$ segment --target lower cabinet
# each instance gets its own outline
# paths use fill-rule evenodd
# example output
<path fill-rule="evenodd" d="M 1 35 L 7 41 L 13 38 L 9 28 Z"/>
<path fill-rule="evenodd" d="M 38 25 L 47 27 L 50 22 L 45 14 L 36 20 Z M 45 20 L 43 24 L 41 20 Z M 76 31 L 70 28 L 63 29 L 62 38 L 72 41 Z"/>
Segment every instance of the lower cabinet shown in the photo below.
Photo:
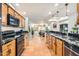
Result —
<path fill-rule="evenodd" d="M 56 55 L 56 44 L 55 37 L 52 36 L 51 43 L 51 47 L 52 45 L 51 49 L 53 54 L 51 55 Z"/>
<path fill-rule="evenodd" d="M 51 44 L 52 48 L 50 49 L 54 52 L 53 53 L 52 55 L 59 56 L 63 56 L 63 51 L 64 53 L 63 49 L 64 51 L 63 46 L 64 48 L 64 42 L 58 38 L 57 38 L 53 36 L 52 35 Z"/>
<path fill-rule="evenodd" d="M 15 50 L 15 40 L 12 41 L 2 46 L 2 56 L 15 56 L 16 55 Z"/>
<path fill-rule="evenodd" d="M 48 40 L 46 41 L 48 45 L 49 50 L 51 50 L 51 55 L 54 56 L 79 56 L 79 47 L 75 46 L 76 45 L 71 45 L 70 43 L 63 41 L 60 39 L 56 37 L 49 35 L 51 36 L 48 35 L 46 39 Z"/>
<path fill-rule="evenodd" d="M 59 40 L 61 39 L 56 38 L 56 55 L 58 56 L 62 56 L 63 54 L 63 41 Z"/>
<path fill-rule="evenodd" d="M 49 49 L 51 49 L 51 37 L 52 36 L 48 35 L 46 37 L 46 44 Z"/>

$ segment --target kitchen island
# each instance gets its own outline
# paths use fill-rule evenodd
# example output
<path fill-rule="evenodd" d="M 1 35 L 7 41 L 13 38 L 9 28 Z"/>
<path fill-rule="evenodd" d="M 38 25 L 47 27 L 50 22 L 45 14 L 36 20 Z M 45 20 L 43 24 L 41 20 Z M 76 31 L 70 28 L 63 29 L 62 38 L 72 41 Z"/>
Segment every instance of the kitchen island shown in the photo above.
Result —
<path fill-rule="evenodd" d="M 56 55 L 59 56 L 79 56 L 79 43 L 78 38 L 79 40 L 79 34 L 78 34 L 64 33 L 52 31 L 48 32 L 46 34 L 46 42 L 47 46 L 50 50 L 51 54 L 56 56 Z M 54 54 L 52 54 L 52 53 L 53 53 Z"/>

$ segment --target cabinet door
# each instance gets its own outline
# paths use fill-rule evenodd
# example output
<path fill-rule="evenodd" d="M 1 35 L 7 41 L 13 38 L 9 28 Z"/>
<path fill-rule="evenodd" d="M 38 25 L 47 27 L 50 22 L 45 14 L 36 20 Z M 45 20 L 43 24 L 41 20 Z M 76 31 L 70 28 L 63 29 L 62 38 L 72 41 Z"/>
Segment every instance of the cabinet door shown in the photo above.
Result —
<path fill-rule="evenodd" d="M 15 12 L 15 18 L 18 18 L 19 20 L 19 16 L 17 12 Z"/>
<path fill-rule="evenodd" d="M 19 25 L 21 28 L 23 23 L 22 20 L 23 20 L 21 16 L 19 18 L 20 22 Z"/>
<path fill-rule="evenodd" d="M 15 11 L 10 7 L 8 9 L 8 13 L 13 16 L 15 15 Z"/>
<path fill-rule="evenodd" d="M 77 3 L 77 14 L 78 12 L 77 20 L 77 24 L 79 24 L 79 3 Z"/>
<path fill-rule="evenodd" d="M 25 27 L 25 21 L 23 17 L 22 20 L 22 27 Z"/>
<path fill-rule="evenodd" d="M 15 40 L 12 41 L 2 46 L 3 47 L 2 50 L 2 55 L 5 56 L 15 56 L 16 55 L 15 52 L 16 51 L 15 46 Z"/>
<path fill-rule="evenodd" d="M 63 48 L 62 41 L 60 39 L 56 39 L 56 55 L 58 56 L 62 56 L 63 54 Z"/>
<path fill-rule="evenodd" d="M 20 18 L 21 23 L 21 27 L 24 27 L 25 26 L 25 22 L 23 17 Z"/>
<path fill-rule="evenodd" d="M 49 35 L 49 49 L 51 49 L 51 35 Z"/>
<path fill-rule="evenodd" d="M 77 3 L 77 11 L 79 14 L 79 3 Z"/>
<path fill-rule="evenodd" d="M 7 25 L 7 5 L 6 4 L 2 4 L 2 25 Z"/>
<path fill-rule="evenodd" d="M 79 16 L 77 16 L 77 24 L 79 24 Z"/>
<path fill-rule="evenodd" d="M 52 49 L 53 53 L 52 51 L 53 54 L 51 55 L 56 55 L 56 45 L 55 38 L 56 37 L 52 36 Z"/>

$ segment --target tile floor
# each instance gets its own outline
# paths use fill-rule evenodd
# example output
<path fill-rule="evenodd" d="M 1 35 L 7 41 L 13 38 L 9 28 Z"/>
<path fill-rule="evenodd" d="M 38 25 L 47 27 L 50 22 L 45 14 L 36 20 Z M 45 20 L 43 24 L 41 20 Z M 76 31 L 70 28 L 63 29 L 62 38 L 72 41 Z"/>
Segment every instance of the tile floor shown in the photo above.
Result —
<path fill-rule="evenodd" d="M 51 56 L 49 49 L 47 48 L 43 39 L 45 38 L 40 38 L 39 36 L 35 36 L 30 40 L 29 38 L 29 45 L 27 47 L 26 44 L 27 42 L 25 40 L 25 49 L 21 56 Z"/>

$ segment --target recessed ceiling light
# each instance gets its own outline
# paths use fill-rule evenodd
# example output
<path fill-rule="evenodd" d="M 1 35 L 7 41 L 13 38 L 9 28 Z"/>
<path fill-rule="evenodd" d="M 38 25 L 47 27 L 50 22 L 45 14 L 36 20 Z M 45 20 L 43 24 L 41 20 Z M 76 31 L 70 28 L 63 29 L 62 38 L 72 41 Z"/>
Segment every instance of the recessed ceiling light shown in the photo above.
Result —
<path fill-rule="evenodd" d="M 52 14 L 50 10 L 48 13 L 50 16 Z"/>
<path fill-rule="evenodd" d="M 56 2 L 54 6 L 56 7 L 60 4 L 57 3 Z"/>
<path fill-rule="evenodd" d="M 20 6 L 20 4 L 18 3 L 15 4 L 16 6 Z"/>
<path fill-rule="evenodd" d="M 27 12 L 23 12 L 24 16 L 26 13 Z"/>

